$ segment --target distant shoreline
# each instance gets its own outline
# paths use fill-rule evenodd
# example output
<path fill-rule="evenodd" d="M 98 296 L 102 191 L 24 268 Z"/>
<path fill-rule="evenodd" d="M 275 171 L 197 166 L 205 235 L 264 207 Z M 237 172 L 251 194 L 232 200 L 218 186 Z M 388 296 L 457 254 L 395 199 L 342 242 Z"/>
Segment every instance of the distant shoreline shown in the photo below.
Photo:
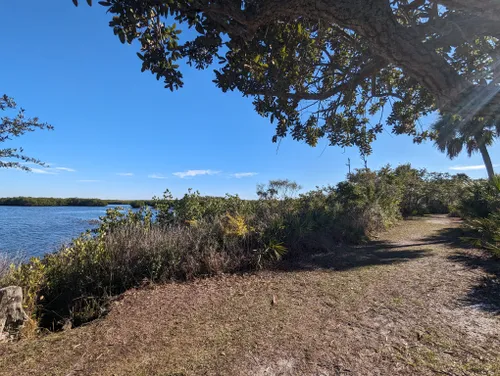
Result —
<path fill-rule="evenodd" d="M 81 207 L 79 206 L 104 207 L 110 205 L 129 205 L 136 208 L 146 205 L 152 205 L 152 200 L 106 200 L 94 198 L 63 198 L 41 197 L 7 197 L 5 198 L 0 198 L 0 206 L 14 206 L 37 207 L 64 206 L 70 206 Z"/>

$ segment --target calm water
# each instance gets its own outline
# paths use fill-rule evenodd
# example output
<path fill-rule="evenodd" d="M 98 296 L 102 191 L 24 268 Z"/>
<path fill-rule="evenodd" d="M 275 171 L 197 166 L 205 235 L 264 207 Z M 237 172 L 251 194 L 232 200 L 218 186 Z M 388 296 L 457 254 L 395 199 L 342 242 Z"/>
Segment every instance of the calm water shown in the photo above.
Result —
<path fill-rule="evenodd" d="M 101 216 L 105 214 L 108 207 L 24 207 L 0 206 L 0 251 L 10 253 L 22 252 L 25 256 L 35 256 L 56 250 L 61 245 L 67 243 L 83 232 L 97 226 L 92 220 L 96 220 Z"/>

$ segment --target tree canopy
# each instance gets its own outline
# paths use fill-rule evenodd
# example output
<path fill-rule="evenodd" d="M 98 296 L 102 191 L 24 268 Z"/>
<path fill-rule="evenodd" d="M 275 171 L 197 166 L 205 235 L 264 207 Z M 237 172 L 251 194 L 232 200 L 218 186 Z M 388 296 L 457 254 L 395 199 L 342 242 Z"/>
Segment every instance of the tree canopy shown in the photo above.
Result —
<path fill-rule="evenodd" d="M 409 134 L 417 143 L 430 136 L 419 125 L 419 118 L 436 110 L 454 116 L 458 127 L 468 127 L 472 123 L 497 124 L 500 116 L 499 68 L 500 3 L 495 0 L 245 0 L 107 0 L 98 2 L 113 16 L 109 24 L 122 43 L 139 42 L 143 71 L 149 71 L 164 82 L 167 88 L 174 90 L 183 86 L 182 62 L 201 70 L 216 66 L 214 83 L 224 91 L 237 90 L 252 98 L 257 112 L 277 126 L 274 141 L 289 134 L 295 139 L 315 145 L 320 137 L 326 137 L 332 146 L 358 146 L 363 154 L 371 153 L 370 144 L 387 124 L 394 134 Z M 179 24 L 186 25 L 196 31 L 194 38 L 183 38 Z M 380 116 L 380 121 L 369 121 Z M 390 113 L 383 113 L 389 107 Z"/>
<path fill-rule="evenodd" d="M 31 118 L 26 118 L 24 109 L 20 108 L 15 116 L 11 117 L 7 116 L 0 118 L 0 143 L 2 143 L 37 129 L 53 129 L 52 125 L 40 122 L 37 117 Z M 25 163 L 32 163 L 40 165 L 46 165 L 42 162 L 35 158 L 24 155 L 22 148 L 0 148 L 0 168 L 16 168 L 28 171 L 31 169 Z M 13 98 L 3 95 L 0 99 L 0 111 L 17 111 L 17 105 Z"/>

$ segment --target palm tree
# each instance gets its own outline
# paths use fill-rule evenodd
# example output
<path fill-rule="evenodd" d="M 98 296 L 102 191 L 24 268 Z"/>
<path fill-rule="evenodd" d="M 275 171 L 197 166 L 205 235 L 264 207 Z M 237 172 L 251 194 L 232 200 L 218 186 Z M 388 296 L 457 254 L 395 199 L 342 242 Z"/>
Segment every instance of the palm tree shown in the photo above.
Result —
<path fill-rule="evenodd" d="M 493 144 L 495 137 L 500 136 L 500 124 L 486 124 L 476 120 L 471 121 L 466 127 L 463 122 L 459 117 L 451 115 L 443 115 L 432 127 L 433 131 L 432 138 L 434 139 L 435 145 L 440 151 L 446 153 L 450 159 L 456 158 L 465 147 L 469 157 L 474 153 L 478 151 L 481 153 L 488 175 L 490 182 L 495 178 L 493 166 L 487 147 Z"/>

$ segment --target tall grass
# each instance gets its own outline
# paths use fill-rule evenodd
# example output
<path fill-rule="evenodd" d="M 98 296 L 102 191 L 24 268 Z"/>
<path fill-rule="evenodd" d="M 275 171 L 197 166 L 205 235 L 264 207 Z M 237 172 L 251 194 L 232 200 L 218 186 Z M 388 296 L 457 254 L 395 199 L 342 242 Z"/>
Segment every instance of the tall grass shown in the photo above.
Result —
<path fill-rule="evenodd" d="M 13 253 L 0 252 L 0 281 L 5 280 L 10 273 L 13 268 L 21 264 L 24 259 L 23 255 L 21 253 L 17 253 L 11 254 Z"/>
<path fill-rule="evenodd" d="M 5 253 L 0 253 L 0 279 L 2 279 L 9 273 L 11 262 L 10 257 Z"/>

